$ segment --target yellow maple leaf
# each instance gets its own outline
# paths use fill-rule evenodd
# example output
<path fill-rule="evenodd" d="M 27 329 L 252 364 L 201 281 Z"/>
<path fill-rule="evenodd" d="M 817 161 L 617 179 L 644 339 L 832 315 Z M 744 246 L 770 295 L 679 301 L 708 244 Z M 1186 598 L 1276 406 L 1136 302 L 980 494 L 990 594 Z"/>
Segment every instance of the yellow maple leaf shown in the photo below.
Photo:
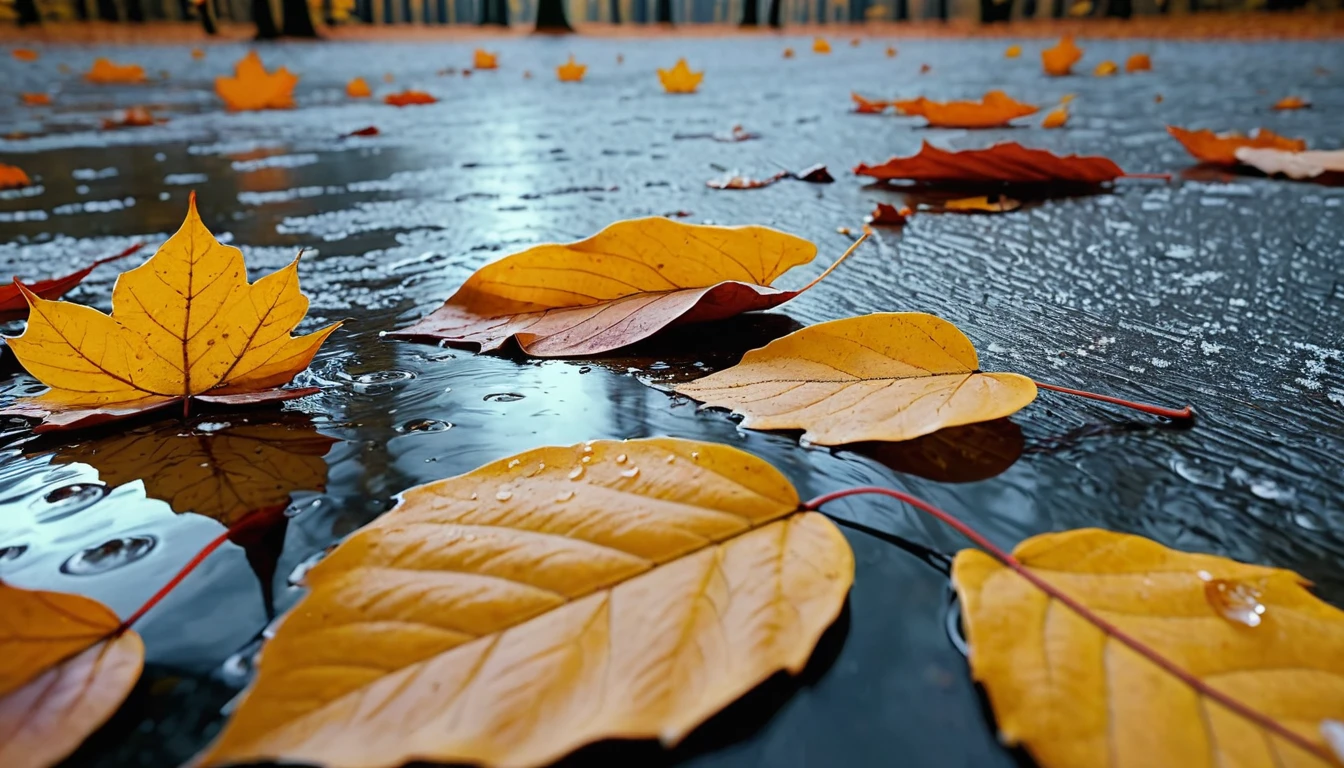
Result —
<path fill-rule="evenodd" d="M 1042 50 L 1041 55 L 1043 67 L 1047 75 L 1054 76 L 1065 76 L 1070 74 L 1073 66 L 1082 58 L 1083 51 L 1077 47 L 1072 36 L 1064 36 L 1056 46 Z"/>
<path fill-rule="evenodd" d="M 106 58 L 96 58 L 90 69 L 84 76 L 88 82 L 103 84 L 137 84 L 146 82 L 145 72 L 141 65 L 129 64 L 123 65 L 117 64 Z"/>
<path fill-rule="evenodd" d="M 570 54 L 567 62 L 557 67 L 557 75 L 560 82 L 578 82 L 583 80 L 587 68 L 586 65 L 576 63 L 573 55 Z"/>
<path fill-rule="evenodd" d="M 800 511 L 798 494 L 782 474 L 761 459 L 731 447 L 670 438 L 539 448 L 402 493 L 398 506 L 344 542 L 306 574 L 308 592 L 263 648 L 256 680 L 217 740 L 200 759 L 203 766 L 269 761 L 336 766 L 399 766 L 411 761 L 517 767 L 546 765 L 585 744 L 604 738 L 653 738 L 674 745 L 708 717 L 779 670 L 802 671 L 818 639 L 839 613 L 854 576 L 854 555 L 836 526 L 817 512 Z"/>
<path fill-rule="evenodd" d="M 1073 768 L 1081 766 L 1240 766 L 1244 768 L 1336 766 L 1322 735 L 1324 722 L 1344 714 L 1344 613 L 1309 594 L 1304 578 L 1290 571 L 1244 564 L 1220 557 L 1176 551 L 1140 537 L 1088 528 L 1033 537 L 1018 545 L 1012 555 L 1033 576 L 1111 626 L 1105 628 L 980 550 L 962 550 L 953 561 L 952 578 L 960 598 L 973 676 L 986 688 L 1005 745 L 1022 745 L 1042 768 Z"/>
<path fill-rule="evenodd" d="M 953 324 L 931 315 L 913 312 L 872 314 L 809 326 L 747 353 L 738 365 L 677 387 L 676 391 L 712 406 L 724 407 L 746 416 L 741 425 L 756 429 L 804 429 L 804 439 L 821 446 L 873 440 L 900 441 L 928 434 L 942 428 L 1009 416 L 1034 400 L 1038 389 L 1031 379 L 1015 373 L 983 373 L 973 344 Z"/>
<path fill-rule="evenodd" d="M 234 77 L 219 76 L 215 81 L 215 90 L 230 111 L 248 111 L 268 109 L 294 109 L 293 91 L 300 78 L 282 66 L 272 73 L 268 73 L 255 50 L 250 52 L 236 64 Z"/>
<path fill-rule="evenodd" d="M 473 59 L 473 68 L 482 70 L 489 69 L 496 69 L 498 66 L 498 54 L 489 52 L 479 48 L 474 50 Z"/>
<path fill-rule="evenodd" d="M 141 639 L 133 630 L 120 631 L 120 620 L 109 608 L 89 598 L 61 593 L 25 590 L 0 582 L 0 735 L 0 764 L 8 768 L 46 768 L 61 762 L 116 711 L 139 679 L 145 651 Z"/>
<path fill-rule="evenodd" d="M 657 72 L 661 83 L 668 93 L 692 93 L 696 91 L 703 79 L 704 73 L 691 71 L 684 57 L 679 59 L 671 69 L 658 69 Z"/>
<path fill-rule="evenodd" d="M 309 304 L 298 287 L 297 258 L 288 266 L 249 285 L 240 250 L 217 242 L 198 216 L 193 195 L 184 225 L 144 264 L 121 275 L 114 286 L 111 316 L 81 305 L 42 299 L 23 288 L 31 310 L 24 334 L 6 341 L 26 370 L 51 389 L 38 397 L 22 399 L 0 413 L 42 418 L 38 431 L 88 425 L 149 411 L 192 400 L 232 405 L 285 400 L 317 391 L 276 389 L 306 367 L 323 341 L 340 323 L 297 338 L 289 334 L 305 315 Z"/>

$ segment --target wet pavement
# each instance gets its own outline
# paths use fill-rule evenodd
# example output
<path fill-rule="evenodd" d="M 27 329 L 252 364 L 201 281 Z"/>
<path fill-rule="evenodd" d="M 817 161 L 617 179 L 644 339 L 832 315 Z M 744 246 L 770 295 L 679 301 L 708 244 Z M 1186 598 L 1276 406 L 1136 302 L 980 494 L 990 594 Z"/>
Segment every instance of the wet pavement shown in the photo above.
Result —
<path fill-rule="evenodd" d="M 1 62 L 0 102 L 50 88 L 54 106 L 3 110 L 0 151 L 35 178 L 34 188 L 0 193 L 0 268 L 29 279 L 65 273 L 141 239 L 154 247 L 179 225 L 193 188 L 208 227 L 243 248 L 253 279 L 305 252 L 299 274 L 313 306 L 301 331 L 347 320 L 295 383 L 324 389 L 281 413 L 226 414 L 39 440 L 10 422 L 0 466 L 0 577 L 19 585 L 91 595 L 126 616 L 244 510 L 265 509 L 142 621 L 149 666 L 125 708 L 72 759 L 71 765 L 172 765 L 189 758 L 216 730 L 228 703 L 246 683 L 263 628 L 298 598 L 290 578 L 323 549 L 389 508 L 398 492 L 537 445 L 663 434 L 730 443 L 768 459 L 794 480 L 803 496 L 863 483 L 903 488 L 954 512 L 1006 547 L 1036 532 L 1091 526 L 1143 534 L 1169 545 L 1297 569 L 1336 605 L 1344 601 L 1344 188 L 1197 169 L 1163 126 L 1245 130 L 1261 126 L 1334 150 L 1344 99 L 1339 43 L 1086 42 L 1081 68 L 1150 51 L 1156 71 L 1110 78 L 1044 78 L 1031 42 L 1020 60 L 1002 59 L 1003 42 L 895 41 L 900 55 L 886 59 L 884 39 L 814 57 L 805 39 L 767 37 L 701 40 L 501 39 L 500 71 L 438 75 L 471 62 L 464 44 L 288 44 L 262 47 L 264 61 L 299 73 L 298 111 L 224 114 L 210 86 L 246 49 L 220 45 L 196 62 L 185 47 L 44 50 L 38 63 Z M 874 204 L 903 196 L 852 176 L 849 167 L 915 151 L 922 140 L 965 149 L 1007 139 L 1058 151 L 1108 155 L 1129 172 L 1175 173 L 1175 181 L 1121 180 L 1112 192 L 1054 198 L 997 216 L 917 215 L 903 231 L 884 230 L 817 288 L 772 313 L 669 334 L 620 355 L 584 361 L 534 361 L 386 340 L 380 335 L 428 313 L 480 264 L 538 242 L 578 240 L 621 218 L 684 213 L 690 223 L 767 224 L 817 242 L 822 256 L 780 282 L 799 287 L 844 250 Z M 882 500 L 851 499 L 826 510 L 872 531 L 846 528 L 858 565 L 849 606 L 800 679 L 773 678 L 666 755 L 651 745 L 598 745 L 571 758 L 576 766 L 618 759 L 703 766 L 910 765 L 1011 766 L 957 650 L 945 563 L 963 543 L 935 522 Z M 751 433 L 656 386 L 731 365 L 744 351 L 803 325 L 865 312 L 923 310 L 956 322 L 979 347 L 983 367 L 1138 400 L 1197 407 L 1201 418 L 1191 430 L 1047 391 L 1012 420 L 948 431 L 910 443 L 809 450 L 788 434 Z M 1076 93 L 1067 129 L 1017 128 L 974 132 L 919 129 L 919 120 L 849 113 L 851 89 L 870 97 L 976 98 L 992 87 L 1043 107 Z M 836 184 L 780 183 L 764 190 L 715 191 L 704 183 L 729 171 L 761 176 L 826 163 Z M 76 77 L 99 54 L 170 74 L 151 86 L 92 86 Z M 382 93 L 413 86 L 437 95 L 440 103 L 402 109 L 347 100 L 343 83 L 358 74 Z M 663 95 L 652 71 L 684 55 L 708 74 L 698 95 Z M 132 105 L 160 105 L 164 126 L 103 132 L 99 120 Z M 66 298 L 107 310 L 115 268 L 102 267 Z M 553 70 L 571 52 L 591 69 L 583 84 L 556 83 Z M 675 135 L 724 132 L 739 123 L 761 138 L 736 144 Z M 1274 113 L 1268 106 L 1289 93 L 1310 97 L 1314 109 Z M 41 389 L 18 373 L 0 383 L 3 400 Z M 343 137 L 372 124 L 378 137 Z"/>

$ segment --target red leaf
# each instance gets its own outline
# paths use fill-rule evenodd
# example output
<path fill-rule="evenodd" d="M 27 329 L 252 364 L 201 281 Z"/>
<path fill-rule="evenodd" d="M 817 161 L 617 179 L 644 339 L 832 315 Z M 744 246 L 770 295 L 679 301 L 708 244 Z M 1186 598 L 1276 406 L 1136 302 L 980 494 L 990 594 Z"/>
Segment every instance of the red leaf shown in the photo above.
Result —
<path fill-rule="evenodd" d="M 356 137 L 361 137 L 376 136 L 380 134 L 380 130 L 375 126 L 367 126 L 367 127 L 350 132 L 347 136 Z"/>
<path fill-rule="evenodd" d="M 137 243 L 127 249 L 113 256 L 99 260 L 80 270 L 66 276 L 25 284 L 28 289 L 41 298 L 52 300 L 59 298 L 79 284 L 92 270 L 101 265 L 127 257 L 138 251 L 143 244 Z M 0 320 L 16 319 L 27 316 L 28 304 L 14 281 L 7 285 L 0 286 Z"/>
<path fill-rule="evenodd" d="M 868 223 L 881 226 L 905 226 L 912 211 L 909 207 L 899 209 L 889 204 L 879 202 L 868 218 Z"/>
<path fill-rule="evenodd" d="M 861 164 L 854 169 L 854 173 L 882 180 L 906 180 L 930 183 L 962 182 L 1019 183 L 1068 183 L 1094 185 L 1111 181 L 1126 173 L 1110 159 L 1097 156 L 1058 156 L 1045 150 L 1026 148 L 1014 142 L 998 144 L 987 149 L 955 151 L 942 150 L 925 142 L 917 155 L 904 158 L 895 157 L 880 165 L 872 166 Z"/>

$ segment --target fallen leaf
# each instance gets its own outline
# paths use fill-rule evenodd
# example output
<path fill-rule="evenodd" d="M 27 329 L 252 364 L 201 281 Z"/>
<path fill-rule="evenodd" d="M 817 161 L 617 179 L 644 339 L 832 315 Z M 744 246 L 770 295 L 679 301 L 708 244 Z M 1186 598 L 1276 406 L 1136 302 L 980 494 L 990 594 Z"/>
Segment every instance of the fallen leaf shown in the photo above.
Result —
<path fill-rule="evenodd" d="M 1311 103 L 1298 96 L 1288 96 L 1281 99 L 1272 105 L 1272 109 L 1281 111 L 1307 108 L 1311 107 Z"/>
<path fill-rule="evenodd" d="M 942 204 L 942 209 L 946 211 L 974 213 L 997 213 L 1014 211 L 1021 207 L 1021 202 L 1002 196 L 998 196 L 992 200 L 987 196 L 972 197 L 948 200 Z"/>
<path fill-rule="evenodd" d="M 1023 747 L 1042 768 L 1100 765 L 1215 765 L 1229 761 L 1240 766 L 1328 766 L 1333 764 L 1318 726 L 1344 702 L 1344 613 L 1309 594 L 1304 578 L 1290 571 L 1245 564 L 1215 556 L 1175 551 L 1140 537 L 1090 528 L 1036 536 L 1019 544 L 1012 554 L 1028 571 L 1110 626 L 1100 625 L 979 550 L 962 550 L 954 560 L 951 577 L 959 595 L 973 677 L 986 688 L 1004 745 Z"/>
<path fill-rule="evenodd" d="M 100 84 L 137 84 L 147 82 L 143 66 L 133 64 L 119 65 L 106 58 L 99 57 L 95 60 L 91 68 L 84 76 L 87 81 Z"/>
<path fill-rule="evenodd" d="M 489 69 L 496 69 L 498 66 L 498 54 L 489 52 L 479 48 L 474 50 L 473 61 L 473 68 L 478 70 Z"/>
<path fill-rule="evenodd" d="M 691 71 L 685 59 L 681 57 L 671 69 L 658 69 L 657 72 L 661 83 L 668 93 L 692 93 L 696 91 L 703 79 L 703 71 L 699 72 Z"/>
<path fill-rule="evenodd" d="M 1094 76 L 1101 77 L 1106 77 L 1115 75 L 1118 71 L 1118 65 L 1113 61 L 1105 60 L 1097 64 L 1094 70 Z"/>
<path fill-rule="evenodd" d="M 1069 115 L 1067 108 L 1060 106 L 1046 114 L 1042 122 L 1042 128 L 1049 129 L 1054 129 L 1063 127 L 1068 123 Z"/>
<path fill-rule="evenodd" d="M 116 112 L 112 118 L 103 118 L 102 123 L 102 129 L 107 130 L 128 127 L 145 127 L 167 122 L 166 119 L 155 118 L 151 111 L 147 108 L 137 106 Z"/>
<path fill-rule="evenodd" d="M 582 81 L 586 72 L 586 65 L 576 63 L 573 54 L 570 54 L 567 62 L 557 67 L 557 76 L 560 82 L 577 82 Z"/>
<path fill-rule="evenodd" d="M 196 47 L 191 50 L 190 54 L 192 59 L 197 60 L 201 60 L 205 58 L 205 51 L 198 47 Z"/>
<path fill-rule="evenodd" d="M 21 99 L 22 103 L 27 106 L 45 106 L 51 104 L 51 98 L 50 94 L 44 93 L 21 93 Z"/>
<path fill-rule="evenodd" d="M 1041 55 L 1043 67 L 1047 75 L 1054 76 L 1065 76 L 1071 74 L 1072 67 L 1082 58 L 1083 51 L 1076 46 L 1071 36 L 1064 36 L 1056 46 L 1042 50 Z"/>
<path fill-rule="evenodd" d="M 423 91 L 409 89 L 399 93 L 391 94 L 384 97 L 384 103 L 399 107 L 411 105 L 424 105 L 436 103 L 437 99 L 433 96 Z"/>
<path fill-rule="evenodd" d="M 926 63 L 921 65 L 919 70 L 919 74 L 925 74 L 931 71 L 932 66 Z"/>
<path fill-rule="evenodd" d="M 540 245 L 481 267 L 436 311 L 408 328 L 392 332 L 393 336 L 436 339 L 452 345 L 474 347 L 485 352 L 497 350 L 513 338 L 529 356 L 570 357 L 599 354 L 632 344 L 668 326 L 721 319 L 782 304 L 802 292 L 767 287 L 791 268 L 811 262 L 817 248 L 806 240 L 761 226 L 729 227 L 691 225 L 655 217 L 617 222 L 588 239 L 569 244 Z"/>
<path fill-rule="evenodd" d="M 899 209 L 889 204 L 879 202 L 872 213 L 867 218 L 867 223 L 880 226 L 904 226 L 913 211 L 907 207 Z"/>
<path fill-rule="evenodd" d="M 893 106 L 904 115 L 922 116 L 926 119 L 929 127 L 956 128 L 988 128 L 1006 126 L 1013 119 L 1036 113 L 1039 107 L 1018 102 L 1001 91 L 987 92 L 979 102 L 965 101 L 935 102 L 922 97 L 913 100 L 895 101 Z"/>
<path fill-rule="evenodd" d="M 973 344 L 953 324 L 931 315 L 911 312 L 871 314 L 809 326 L 747 353 L 738 365 L 677 387 L 676 391 L 711 406 L 727 408 L 743 416 L 743 427 L 766 430 L 803 429 L 803 440 L 819 445 L 906 440 L 949 427 L 1010 416 L 1034 400 L 1038 388 L 1030 378 L 1014 373 L 982 373 Z"/>
<path fill-rule="evenodd" d="M 1028 148 L 1013 142 L 998 144 L 986 149 L 954 151 L 942 150 L 925 142 L 917 155 L 905 158 L 893 158 L 878 166 L 861 164 L 854 169 L 854 173 L 882 180 L 907 180 L 932 183 L 967 182 L 996 183 L 1066 183 L 1094 185 L 1110 181 L 1126 174 L 1115 163 L 1105 157 L 1072 155 L 1058 156 L 1045 150 Z"/>
<path fill-rule="evenodd" d="M 29 62 L 38 60 L 40 57 L 40 53 L 32 49 L 22 48 L 16 48 L 11 50 L 11 56 L 18 61 L 22 61 Z"/>
<path fill-rule="evenodd" d="M 1005 58 L 1013 59 L 1020 57 L 1022 50 L 1020 45 L 1012 44 L 1005 51 Z"/>
<path fill-rule="evenodd" d="M 1164 99 L 1163 95 L 1159 93 L 1155 95 L 1154 100 L 1155 103 L 1162 103 Z"/>
<path fill-rule="evenodd" d="M 794 49 L 786 47 L 783 51 L 783 58 L 788 59 L 795 57 Z"/>
<path fill-rule="evenodd" d="M 20 285 L 31 306 L 25 333 L 6 341 L 27 372 L 51 388 L 40 396 L 20 399 L 0 414 L 41 419 L 36 432 L 92 425 L 180 405 L 185 413 L 190 401 L 227 405 L 251 405 L 290 399 L 314 393 L 317 389 L 278 389 L 306 367 L 321 344 L 339 323 L 295 339 L 289 334 L 307 312 L 308 302 L 298 288 L 297 261 L 249 286 L 241 251 L 217 242 L 198 216 L 193 193 L 184 225 L 146 263 L 119 276 L 112 294 L 113 316 L 79 305 L 42 299 Z"/>
<path fill-rule="evenodd" d="M 1152 65 L 1150 56 L 1146 53 L 1135 53 L 1128 58 L 1125 65 L 1125 72 L 1132 73 L 1142 71 L 1152 71 Z"/>
<path fill-rule="evenodd" d="M 888 46 L 885 50 L 885 55 L 889 58 L 893 58 L 897 56 L 897 49 L 892 46 Z"/>
<path fill-rule="evenodd" d="M 218 738 L 199 759 L 202 766 L 268 761 L 336 766 L 394 766 L 421 761 L 521 768 L 549 764 L 582 745 L 608 738 L 650 738 L 672 747 L 710 716 L 778 671 L 801 672 L 820 636 L 839 614 L 853 578 L 854 558 L 841 532 L 820 513 L 804 511 L 789 481 L 766 462 L 728 446 L 664 438 L 534 449 L 467 474 L 404 491 L 397 507 L 343 542 L 305 576 L 309 591 L 262 648 L 257 678 Z"/>
<path fill-rule="evenodd" d="M 850 43 L 850 47 L 859 47 L 861 44 L 861 39 L 856 37 L 857 38 L 851 38 Z"/>
<path fill-rule="evenodd" d="M 834 183 L 835 179 L 829 172 L 826 166 L 821 164 L 817 164 L 804 169 L 796 173 L 790 173 L 789 176 L 798 180 L 810 183 L 824 183 L 822 184 Z"/>
<path fill-rule="evenodd" d="M 757 189 L 769 186 L 789 176 L 788 171 L 782 171 L 770 176 L 758 179 L 732 173 L 706 182 L 706 186 L 713 189 L 726 190 L 736 190 Z"/>
<path fill-rule="evenodd" d="M 372 92 L 370 87 L 364 79 L 360 77 L 355 77 L 348 82 L 345 90 L 348 97 L 353 98 L 368 98 L 372 96 Z"/>
<path fill-rule="evenodd" d="M 44 768 L 60 763 L 119 708 L 138 680 L 145 652 L 139 635 L 130 630 L 119 632 L 121 622 L 111 610 L 94 600 L 71 594 L 25 590 L 0 582 L 0 737 L 0 764 L 8 768 Z"/>
<path fill-rule="evenodd" d="M 1075 100 L 1076 96 L 1075 94 L 1066 94 L 1060 97 L 1060 105 L 1066 105 L 1070 103 Z"/>
<path fill-rule="evenodd" d="M 619 53 L 616 56 L 616 62 L 618 65 L 623 64 L 624 60 L 623 54 Z"/>
<path fill-rule="evenodd" d="M 815 37 L 812 46 L 812 52 L 819 54 L 829 54 L 831 51 L 831 47 L 828 41 L 824 38 L 820 37 Z"/>
<path fill-rule="evenodd" d="M 524 70 L 522 74 L 523 79 L 532 79 L 532 74 L 530 70 Z"/>
<path fill-rule="evenodd" d="M 1344 173 L 1344 150 L 1291 152 L 1272 149 L 1263 149 L 1251 147 L 1242 147 L 1235 150 L 1235 157 L 1238 162 L 1251 166 L 1269 175 L 1282 174 L 1294 179 L 1316 178 L 1328 174 Z"/>
<path fill-rule="evenodd" d="M 141 244 L 136 244 L 113 256 L 95 261 L 82 269 L 64 276 L 35 282 L 25 286 L 31 293 L 44 299 L 54 300 L 62 296 L 76 286 L 98 266 L 116 261 L 134 254 L 141 248 Z M 27 317 L 29 308 L 27 300 L 16 283 L 12 281 L 0 287 L 0 322 Z"/>
<path fill-rule="evenodd" d="M 347 136 L 353 137 L 368 137 L 380 135 L 380 130 L 375 126 L 368 126 L 364 128 L 352 131 Z"/>
<path fill-rule="evenodd" d="M 25 187 L 31 185 L 31 180 L 27 174 L 19 167 L 0 163 L 0 189 L 8 189 Z"/>
<path fill-rule="evenodd" d="M 855 104 L 855 112 L 861 114 L 879 114 L 885 111 L 889 107 L 893 105 L 893 101 L 875 100 L 871 100 L 852 92 L 851 98 Z"/>
<path fill-rule="evenodd" d="M 250 51 L 235 66 L 235 77 L 222 76 L 215 78 L 215 91 L 230 111 L 250 111 L 270 109 L 294 109 L 293 91 L 299 78 L 282 66 L 273 73 L 268 73 L 256 51 Z"/>
<path fill-rule="evenodd" d="M 1249 136 L 1234 132 L 1216 134 L 1210 130 L 1191 131 L 1175 126 L 1167 126 L 1168 132 L 1194 157 L 1202 162 L 1226 165 L 1237 165 L 1236 149 L 1243 147 L 1266 148 L 1297 152 L 1307 150 L 1306 140 L 1283 137 L 1261 127 Z"/>

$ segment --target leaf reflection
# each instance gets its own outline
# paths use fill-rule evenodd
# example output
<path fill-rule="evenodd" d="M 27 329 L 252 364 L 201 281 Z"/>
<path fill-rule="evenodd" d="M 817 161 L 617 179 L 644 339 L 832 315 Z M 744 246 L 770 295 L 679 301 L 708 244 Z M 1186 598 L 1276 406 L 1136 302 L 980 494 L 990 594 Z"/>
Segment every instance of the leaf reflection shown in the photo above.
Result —
<path fill-rule="evenodd" d="M 916 475 L 940 482 L 963 483 L 982 481 L 999 475 L 1013 465 L 1023 452 L 1025 442 L 1021 427 L 1006 418 L 991 421 L 947 428 L 911 440 L 899 442 L 871 442 L 856 444 L 850 450 L 879 462 L 898 472 Z"/>

